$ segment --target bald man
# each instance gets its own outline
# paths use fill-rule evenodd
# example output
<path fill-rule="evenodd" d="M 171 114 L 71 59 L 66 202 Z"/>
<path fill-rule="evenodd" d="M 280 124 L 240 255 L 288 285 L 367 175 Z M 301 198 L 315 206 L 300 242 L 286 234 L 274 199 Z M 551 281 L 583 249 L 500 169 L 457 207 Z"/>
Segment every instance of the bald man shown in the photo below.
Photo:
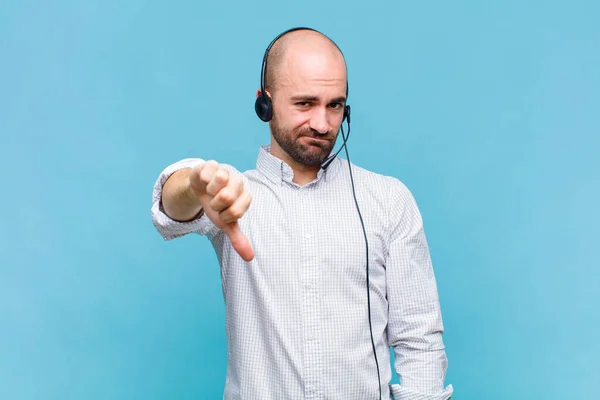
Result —
<path fill-rule="evenodd" d="M 201 158 L 183 159 L 163 169 L 154 186 L 152 216 L 156 228 L 167 241 L 193 232 L 207 237 L 214 247 L 221 267 L 222 286 L 226 308 L 228 363 L 224 400 L 338 399 L 349 400 L 389 399 L 450 399 L 453 385 L 444 386 L 447 362 L 442 336 L 443 326 L 437 289 L 421 216 L 411 192 L 397 178 L 376 174 L 333 155 L 333 148 L 347 113 L 347 67 L 340 49 L 325 35 L 309 29 L 296 29 L 279 36 L 268 52 L 263 89 L 255 93 L 260 102 L 268 96 L 272 106 L 269 121 L 271 143 L 260 147 L 255 169 L 241 173 L 231 165 Z M 390 346 L 396 354 L 394 367 L 402 382 L 391 385 Z"/>

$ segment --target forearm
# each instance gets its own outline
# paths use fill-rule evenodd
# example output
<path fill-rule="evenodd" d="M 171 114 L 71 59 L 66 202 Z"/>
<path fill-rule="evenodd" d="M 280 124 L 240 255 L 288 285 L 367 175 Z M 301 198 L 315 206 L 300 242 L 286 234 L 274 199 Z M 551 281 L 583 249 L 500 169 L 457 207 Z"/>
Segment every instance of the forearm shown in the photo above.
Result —
<path fill-rule="evenodd" d="M 184 168 L 174 173 L 168 178 L 163 187 L 162 196 L 162 201 L 164 210 L 167 215 L 174 220 L 179 221 L 189 221 L 197 217 L 203 209 L 198 198 L 195 194 L 189 182 L 189 176 L 190 168 Z"/>

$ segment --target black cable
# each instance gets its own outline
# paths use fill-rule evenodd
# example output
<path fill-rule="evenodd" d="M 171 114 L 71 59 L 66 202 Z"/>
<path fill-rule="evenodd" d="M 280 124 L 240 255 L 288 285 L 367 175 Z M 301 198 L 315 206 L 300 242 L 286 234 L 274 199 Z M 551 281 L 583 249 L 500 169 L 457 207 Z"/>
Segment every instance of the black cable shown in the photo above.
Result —
<path fill-rule="evenodd" d="M 377 370 L 379 389 L 379 399 L 382 399 L 381 383 L 380 372 L 373 335 L 371 312 L 370 290 L 369 269 L 369 264 L 368 241 L 365 227 L 362 215 L 360 211 L 356 195 L 350 159 L 346 143 L 347 137 L 349 137 L 350 131 L 350 124 L 348 124 L 348 135 L 344 136 L 343 126 L 341 129 L 342 136 L 344 140 L 343 148 L 344 147 L 349 169 L 353 195 L 355 203 L 362 227 L 366 246 L 366 277 L 367 289 L 368 311 L 368 316 L 370 332 L 371 342 Z"/>
<path fill-rule="evenodd" d="M 348 122 L 348 126 L 349 132 L 348 130 L 348 135 L 344 136 L 343 130 L 343 126 L 341 127 L 342 133 L 343 142 L 341 146 L 337 152 L 333 155 L 329 157 L 323 162 L 322 167 L 324 169 L 326 169 L 334 160 L 341 151 L 342 149 L 346 147 L 346 143 L 350 133 L 350 125 Z"/>

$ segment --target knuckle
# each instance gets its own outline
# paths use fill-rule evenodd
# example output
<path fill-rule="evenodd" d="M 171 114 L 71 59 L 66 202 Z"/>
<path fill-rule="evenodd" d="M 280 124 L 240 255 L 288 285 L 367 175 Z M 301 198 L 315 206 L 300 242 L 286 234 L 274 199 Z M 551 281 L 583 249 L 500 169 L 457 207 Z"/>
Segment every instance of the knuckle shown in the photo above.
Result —
<path fill-rule="evenodd" d="M 231 208 L 230 213 L 233 218 L 237 219 L 241 218 L 243 214 L 243 210 L 238 207 L 235 207 L 235 206 Z"/>
<path fill-rule="evenodd" d="M 220 212 L 222 211 L 223 207 L 221 207 L 219 203 L 217 198 L 213 198 L 209 203 L 209 207 L 213 210 Z"/>
<path fill-rule="evenodd" d="M 218 168 L 219 171 L 224 174 L 228 176 L 229 176 L 229 172 L 228 169 L 221 165 L 219 165 Z"/>
<path fill-rule="evenodd" d="M 250 199 L 249 195 L 246 194 L 246 195 L 240 198 L 235 204 L 230 207 L 228 211 L 230 212 L 231 216 L 235 218 L 235 219 L 239 219 L 245 214 L 249 207 L 250 203 Z"/>
<path fill-rule="evenodd" d="M 223 220 L 230 223 L 230 222 L 234 222 L 238 220 L 240 217 L 241 216 L 237 214 L 239 213 L 234 212 L 234 210 L 228 209 L 223 215 Z"/>
<path fill-rule="evenodd" d="M 229 209 L 222 211 L 220 214 L 222 220 L 227 223 L 235 222 L 238 219 L 232 211 L 233 211 L 230 207 Z"/>
<path fill-rule="evenodd" d="M 222 202 L 226 204 L 230 204 L 234 202 L 235 199 L 234 194 L 227 190 L 221 190 L 219 193 L 219 200 Z"/>
<path fill-rule="evenodd" d="M 225 187 L 229 184 L 229 180 L 227 176 L 225 175 L 220 174 L 218 182 L 221 187 Z"/>
<path fill-rule="evenodd" d="M 212 171 L 210 168 L 206 167 L 202 169 L 200 173 L 200 178 L 203 182 L 208 183 L 209 183 L 212 177 Z"/>

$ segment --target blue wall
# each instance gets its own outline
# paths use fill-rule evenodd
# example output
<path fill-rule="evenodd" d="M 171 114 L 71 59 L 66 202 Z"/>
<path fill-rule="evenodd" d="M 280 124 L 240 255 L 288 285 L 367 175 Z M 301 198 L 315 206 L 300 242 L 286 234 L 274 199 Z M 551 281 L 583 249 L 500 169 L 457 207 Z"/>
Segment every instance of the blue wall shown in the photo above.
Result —
<path fill-rule="evenodd" d="M 268 142 L 268 129 L 252 112 L 264 48 L 275 35 L 291 26 L 308 25 L 328 33 L 343 49 L 348 62 L 353 126 L 349 147 L 353 162 L 374 171 L 399 177 L 413 191 L 423 214 L 442 302 L 449 367 L 447 381 L 455 386 L 456 399 L 592 399 L 598 374 L 599 283 L 600 195 L 600 2 L 586 1 L 330 2 L 255 2 L 10 1 L 0 4 L 0 163 L 2 171 L 0 242 L 0 398 L 13 400 L 118 399 L 216 399 L 222 396 L 226 364 L 224 313 L 217 260 L 208 242 L 197 236 L 164 243 L 152 226 L 150 216 L 151 188 L 161 168 L 182 158 L 199 156 L 233 164 L 241 170 L 253 168 L 259 144 Z"/>

